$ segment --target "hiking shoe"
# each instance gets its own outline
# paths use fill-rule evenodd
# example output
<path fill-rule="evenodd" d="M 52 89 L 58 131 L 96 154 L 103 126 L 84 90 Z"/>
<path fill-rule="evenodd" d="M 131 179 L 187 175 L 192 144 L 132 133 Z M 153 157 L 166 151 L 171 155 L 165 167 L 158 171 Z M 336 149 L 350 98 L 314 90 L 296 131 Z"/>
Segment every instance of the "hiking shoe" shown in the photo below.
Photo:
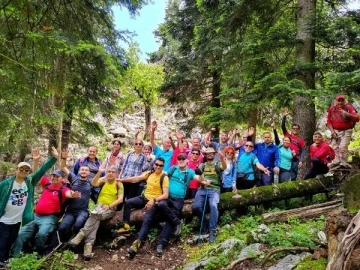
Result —
<path fill-rule="evenodd" d="M 80 244 L 85 237 L 85 234 L 84 233 L 80 231 L 75 237 L 68 242 L 68 245 L 71 247 L 75 247 Z"/>
<path fill-rule="evenodd" d="M 158 244 L 156 248 L 156 255 L 157 257 L 161 257 L 163 254 L 163 245 L 162 244 Z"/>
<path fill-rule="evenodd" d="M 215 233 L 214 232 L 210 232 L 209 237 L 209 243 L 214 243 L 216 238 L 215 235 Z"/>
<path fill-rule="evenodd" d="M 138 239 L 134 241 L 129 249 L 127 250 L 130 257 L 130 258 L 134 258 L 134 257 L 138 252 L 139 249 L 141 245 L 141 243 L 140 239 Z"/>
<path fill-rule="evenodd" d="M 181 232 L 182 226 L 182 224 L 180 223 L 177 225 L 176 225 L 175 229 L 173 234 L 175 235 L 173 236 L 179 236 Z"/>
<path fill-rule="evenodd" d="M 84 251 L 83 255 L 84 259 L 88 261 L 89 260 L 91 260 L 92 256 L 93 258 L 92 247 L 93 247 L 91 243 L 86 243 L 84 246 Z"/>
<path fill-rule="evenodd" d="M 122 236 L 120 235 L 126 233 L 130 232 L 130 228 L 131 229 L 129 224 L 128 223 L 124 223 L 123 227 L 117 230 L 112 230 L 112 233 L 114 237 Z"/>

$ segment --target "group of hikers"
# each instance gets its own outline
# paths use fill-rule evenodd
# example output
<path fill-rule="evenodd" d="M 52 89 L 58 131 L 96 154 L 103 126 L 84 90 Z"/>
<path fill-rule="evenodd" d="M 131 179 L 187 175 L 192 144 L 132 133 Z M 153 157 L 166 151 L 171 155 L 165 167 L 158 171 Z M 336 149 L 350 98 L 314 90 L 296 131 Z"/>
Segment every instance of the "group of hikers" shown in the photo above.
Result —
<path fill-rule="evenodd" d="M 137 238 L 128 249 L 129 256 L 133 259 L 146 238 L 152 223 L 158 215 L 164 223 L 156 248 L 156 255 L 161 256 L 165 247 L 172 235 L 179 236 L 181 232 L 181 214 L 185 199 L 193 199 L 193 213 L 200 219 L 202 231 L 209 234 L 209 243 L 215 242 L 219 214 L 218 207 L 221 193 L 280 183 L 295 180 L 304 160 L 306 149 L 305 141 L 300 135 L 300 126 L 293 123 L 291 132 L 286 129 L 287 109 L 284 109 L 281 127 L 284 136 L 281 141 L 273 124 L 274 143 L 271 132 L 264 132 L 262 142 L 253 143 L 254 128 L 250 127 L 245 134 L 239 134 L 239 130 L 235 129 L 231 132 L 221 131 L 218 143 L 214 137 L 212 128 L 203 138 L 196 136 L 188 142 L 181 131 L 176 131 L 176 143 L 171 135 L 161 139 L 161 147 L 155 143 L 156 121 L 151 123 L 150 143 L 146 144 L 135 134 L 133 149 L 126 154 L 121 151 L 121 139 L 115 138 L 112 142 L 112 148 L 102 163 L 97 157 L 97 147 L 89 146 L 87 155 L 76 161 L 71 172 L 67 166 L 70 151 L 63 148 L 60 154 L 53 146 L 49 159 L 39 168 L 40 153 L 37 149 L 32 152 L 33 166 L 26 162 L 21 162 L 16 166 L 15 175 L 0 182 L 0 266 L 4 268 L 9 258 L 22 255 L 24 244 L 30 241 L 34 250 L 41 256 L 48 254 L 65 242 L 72 248 L 84 242 L 84 258 L 88 260 L 93 256 L 93 247 L 100 222 L 112 218 L 117 210 L 123 210 L 123 224 L 121 228 L 112 232 L 115 237 L 130 233 L 131 211 L 137 209 L 145 209 L 142 225 Z M 328 110 L 327 125 L 331 132 L 330 144 L 325 140 L 321 132 L 315 130 L 312 143 L 309 149 L 311 165 L 303 179 L 320 178 L 330 170 L 351 166 L 347 163 L 348 147 L 354 126 L 359 120 L 359 116 L 353 106 L 347 103 L 344 95 L 337 95 L 334 104 Z M 51 172 L 51 179 L 43 175 L 56 164 L 60 158 L 60 168 Z M 41 186 L 43 191 L 35 204 L 34 193 L 37 185 Z M 96 203 L 95 208 L 89 211 L 88 206 L 91 199 Z M 209 220 L 206 220 L 205 211 L 210 210 Z M 69 231 L 72 236 L 68 239 Z"/>

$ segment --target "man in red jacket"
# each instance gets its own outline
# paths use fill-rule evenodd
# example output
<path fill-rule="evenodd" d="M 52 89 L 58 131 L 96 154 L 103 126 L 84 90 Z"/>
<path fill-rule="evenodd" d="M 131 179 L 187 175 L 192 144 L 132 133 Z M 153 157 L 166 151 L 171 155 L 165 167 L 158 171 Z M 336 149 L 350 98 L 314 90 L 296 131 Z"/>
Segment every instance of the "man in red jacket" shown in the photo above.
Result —
<path fill-rule="evenodd" d="M 356 111 L 352 105 L 347 103 L 344 95 L 340 94 L 336 96 L 335 105 L 331 106 L 328 110 L 327 121 L 327 125 L 331 132 L 331 145 L 335 152 L 335 158 L 333 162 L 332 168 L 339 167 L 337 166 L 352 167 L 347 163 L 348 153 L 348 148 L 352 134 L 354 126 L 359 120 L 359 116 Z"/>
<path fill-rule="evenodd" d="M 313 136 L 313 142 L 314 142 L 310 147 L 310 152 L 311 166 L 309 170 L 306 174 L 304 178 L 304 179 L 308 179 L 317 177 L 321 177 L 329 171 L 327 164 L 331 162 L 332 160 L 332 156 L 330 147 L 328 143 L 329 142 L 324 141 L 322 135 L 319 131 L 315 131 L 314 135 Z"/>

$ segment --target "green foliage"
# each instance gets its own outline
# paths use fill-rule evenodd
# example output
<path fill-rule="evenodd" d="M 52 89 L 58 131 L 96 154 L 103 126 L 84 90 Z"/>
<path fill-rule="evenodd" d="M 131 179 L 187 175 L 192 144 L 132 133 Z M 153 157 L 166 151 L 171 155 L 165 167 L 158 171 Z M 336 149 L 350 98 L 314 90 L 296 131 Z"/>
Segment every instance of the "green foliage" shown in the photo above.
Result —
<path fill-rule="evenodd" d="M 296 265 L 294 269 L 295 270 L 325 270 L 327 265 L 327 260 L 324 258 L 316 259 L 318 260 L 312 259 L 312 256 L 307 256 L 299 262 Z"/>
<path fill-rule="evenodd" d="M 155 242 L 157 238 L 159 231 L 159 229 L 157 228 L 151 228 L 148 234 L 148 238 L 151 243 Z"/>
<path fill-rule="evenodd" d="M 235 220 L 236 214 L 237 216 L 236 210 L 232 210 L 230 211 L 228 210 L 226 211 L 220 215 L 220 224 L 223 225 L 234 223 L 232 222 Z"/>
<path fill-rule="evenodd" d="M 11 259 L 9 265 L 9 269 L 18 270 L 38 270 L 42 269 L 63 270 L 67 270 L 68 268 L 67 264 L 72 264 L 72 269 L 83 269 L 83 266 L 79 263 L 74 263 L 74 253 L 66 249 L 65 251 L 52 254 L 50 257 L 46 256 L 39 259 L 37 252 L 30 254 L 25 254 L 20 257 L 15 258 Z"/>
<path fill-rule="evenodd" d="M 291 246 L 306 246 L 313 247 L 317 245 L 313 240 L 316 236 L 317 232 L 324 229 L 324 222 L 322 219 L 318 220 L 309 221 L 305 223 L 301 223 L 297 218 L 290 218 L 287 223 L 274 223 L 269 226 L 270 231 L 265 237 L 265 243 L 275 246 L 282 246 L 286 247 Z"/>

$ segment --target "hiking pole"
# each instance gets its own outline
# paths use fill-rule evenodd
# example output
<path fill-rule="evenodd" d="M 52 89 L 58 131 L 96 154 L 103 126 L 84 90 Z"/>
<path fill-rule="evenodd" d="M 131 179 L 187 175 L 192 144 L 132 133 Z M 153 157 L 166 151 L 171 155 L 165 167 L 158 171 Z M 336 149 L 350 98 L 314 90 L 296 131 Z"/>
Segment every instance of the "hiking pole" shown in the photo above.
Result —
<path fill-rule="evenodd" d="M 199 234 L 197 244 L 199 244 L 202 230 L 204 218 L 205 216 L 206 207 L 208 195 L 208 188 L 206 188 L 205 200 L 203 209 L 202 214 L 202 216 L 201 221 Z"/>

